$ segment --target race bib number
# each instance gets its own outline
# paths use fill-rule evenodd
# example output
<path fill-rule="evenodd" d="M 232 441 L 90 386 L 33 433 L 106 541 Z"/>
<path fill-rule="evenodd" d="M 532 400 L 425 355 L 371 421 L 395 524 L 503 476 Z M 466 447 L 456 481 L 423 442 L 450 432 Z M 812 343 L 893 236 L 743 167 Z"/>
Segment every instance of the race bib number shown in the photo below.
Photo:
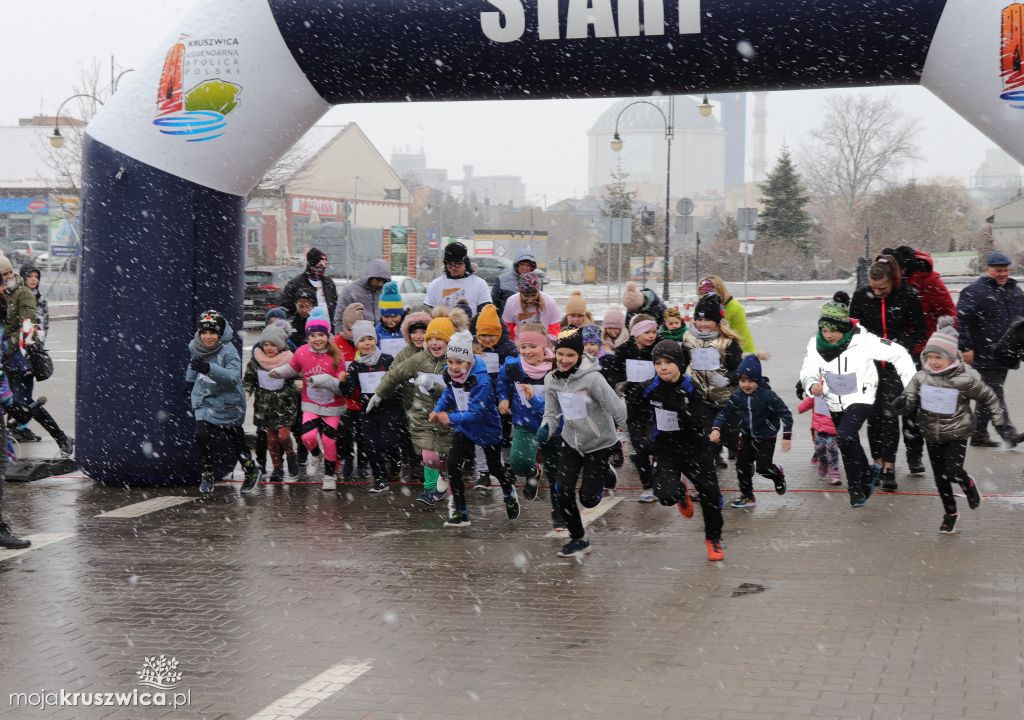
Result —
<path fill-rule="evenodd" d="M 826 399 L 822 396 L 814 396 L 814 403 L 813 412 L 820 414 L 830 416 L 831 412 Z"/>
<path fill-rule="evenodd" d="M 258 383 L 261 388 L 268 390 L 279 390 L 284 386 L 285 380 L 282 378 L 272 378 L 269 371 L 257 369 Z"/>
<path fill-rule="evenodd" d="M 468 411 L 469 403 L 469 393 L 463 389 L 453 388 L 453 393 L 457 408 L 460 412 L 464 412 Z"/>
<path fill-rule="evenodd" d="M 626 359 L 626 373 L 627 381 L 632 382 L 645 382 L 651 379 L 655 376 L 654 363 L 650 361 Z"/>
<path fill-rule="evenodd" d="M 709 371 L 718 369 L 721 363 L 719 354 L 717 350 L 713 348 L 694 348 L 690 350 L 691 358 L 691 366 L 694 370 L 701 371 Z"/>
<path fill-rule="evenodd" d="M 521 403 L 525 406 L 529 407 L 531 403 L 530 399 L 527 396 L 522 384 L 516 384 L 516 391 Z"/>
<path fill-rule="evenodd" d="M 360 383 L 360 389 L 363 394 L 374 394 L 385 374 L 382 370 L 378 372 L 360 373 L 359 377 Z"/>
<path fill-rule="evenodd" d="M 498 372 L 500 367 L 500 359 L 498 354 L 493 352 L 486 352 L 482 355 L 488 374 L 493 374 Z"/>
<path fill-rule="evenodd" d="M 578 420 L 586 417 L 587 411 L 586 412 L 587 400 L 586 395 L 582 393 L 574 393 L 558 392 L 559 402 L 564 420 Z"/>
<path fill-rule="evenodd" d="M 844 373 L 840 374 L 825 372 L 825 381 L 830 392 L 839 396 L 849 395 L 858 392 L 858 385 L 856 373 Z"/>
<path fill-rule="evenodd" d="M 334 393 L 330 390 L 325 388 L 317 388 L 309 386 L 307 382 L 306 389 L 306 393 L 309 400 L 320 405 L 327 405 L 334 401 L 335 397 Z"/>
<path fill-rule="evenodd" d="M 953 389 L 936 387 L 928 385 L 921 385 L 920 393 L 921 408 L 929 412 L 945 415 L 956 414 L 959 398 L 959 391 Z"/>
<path fill-rule="evenodd" d="M 400 338 L 387 338 L 380 341 L 381 352 L 390 355 L 394 357 L 406 348 L 406 342 Z"/>
<path fill-rule="evenodd" d="M 674 411 L 665 410 L 660 408 L 655 408 L 656 427 L 659 431 L 670 432 L 679 430 L 678 414 Z"/>

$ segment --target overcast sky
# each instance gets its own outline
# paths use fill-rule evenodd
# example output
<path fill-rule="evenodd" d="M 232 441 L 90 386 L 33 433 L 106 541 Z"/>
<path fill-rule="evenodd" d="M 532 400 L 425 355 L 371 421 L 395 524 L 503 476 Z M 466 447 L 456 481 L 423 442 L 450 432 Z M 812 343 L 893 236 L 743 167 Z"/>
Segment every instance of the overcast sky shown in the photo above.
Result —
<path fill-rule="evenodd" d="M 523 176 L 529 195 L 551 203 L 563 197 L 582 196 L 586 190 L 586 131 L 613 100 L 560 100 L 556 101 L 522 101 L 354 105 L 334 107 L 322 122 L 340 124 L 354 120 L 388 159 L 396 147 L 424 148 L 430 166 L 448 168 L 450 176 L 461 177 L 463 164 L 472 164 L 476 175 L 507 174 Z M 53 0 L 42 5 L 36 0 L 2 0 L 0 31 L 0 124 L 15 124 L 19 117 L 54 113 L 61 101 L 70 95 L 81 65 L 101 60 L 108 78 L 111 55 L 122 69 L 135 66 L 154 51 L 164 52 L 160 43 L 173 31 L 177 20 L 196 0 Z M 966 183 L 983 160 L 985 149 L 995 146 L 929 92 L 918 87 L 863 90 L 774 92 L 768 96 L 767 149 L 770 166 L 783 142 L 798 151 L 806 135 L 820 117 L 824 98 L 831 92 L 894 93 L 903 112 L 921 118 L 923 130 L 920 140 L 925 160 L 903 174 L 923 179 L 939 176 L 956 178 Z"/>

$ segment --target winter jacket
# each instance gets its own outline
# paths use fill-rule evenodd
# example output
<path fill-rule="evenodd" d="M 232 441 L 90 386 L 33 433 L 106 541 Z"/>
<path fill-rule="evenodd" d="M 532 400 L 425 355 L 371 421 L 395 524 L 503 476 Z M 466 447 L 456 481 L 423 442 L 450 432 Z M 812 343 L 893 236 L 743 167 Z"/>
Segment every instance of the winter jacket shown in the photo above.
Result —
<path fill-rule="evenodd" d="M 936 330 L 938 318 L 945 316 L 957 318 L 957 309 L 950 293 L 938 273 L 933 270 L 933 261 L 929 253 L 915 249 L 913 258 L 904 269 L 906 282 L 915 290 L 920 300 L 926 324 L 925 335 L 912 350 L 912 357 L 919 357 L 928 339 Z"/>
<path fill-rule="evenodd" d="M 325 374 L 337 378 L 344 369 L 344 363 L 338 363 L 336 367 L 333 357 L 326 351 L 319 353 L 314 351 L 307 343 L 296 350 L 289 363 L 278 370 L 282 377 L 302 376 L 303 384 L 301 399 L 301 410 L 321 416 L 340 416 L 346 413 L 345 399 L 331 390 L 324 388 L 312 388 L 309 381 L 315 375 Z"/>
<path fill-rule="evenodd" d="M 511 422 L 514 426 L 536 431 L 540 425 L 543 418 L 545 406 L 544 378 L 536 379 L 529 377 L 522 367 L 520 357 L 508 357 L 499 371 L 497 383 L 497 394 L 498 402 L 509 400 L 511 413 Z M 523 384 L 532 386 L 533 396 L 529 404 L 524 404 L 517 388 Z"/>
<path fill-rule="evenodd" d="M 232 343 L 233 333 L 231 326 L 227 325 L 219 343 L 211 350 L 207 350 L 201 343 L 198 330 L 189 344 L 190 360 L 199 356 L 210 364 L 210 370 L 206 375 L 213 383 L 202 378 L 189 366 L 186 372 L 186 383 L 191 384 L 191 407 L 196 420 L 222 426 L 239 426 L 243 424 L 246 413 L 246 400 L 243 386 L 240 356 Z"/>
<path fill-rule="evenodd" d="M 708 443 L 702 420 L 705 410 L 704 402 L 696 391 L 692 378 L 683 374 L 678 382 L 670 383 L 656 377 L 644 388 L 642 396 L 648 407 L 647 414 L 655 450 L 672 450 L 682 446 L 689 448 L 700 448 Z M 674 413 L 674 418 L 678 426 L 678 430 L 658 429 L 658 412 Z"/>
<path fill-rule="evenodd" d="M 502 440 L 501 423 L 493 388 L 482 358 L 477 357 L 465 381 L 461 383 L 456 382 L 450 375 L 447 366 L 442 374 L 447 388 L 435 405 L 434 412 L 447 412 L 454 431 L 468 438 L 476 445 L 483 447 L 499 444 Z M 458 400 L 460 396 L 465 398 L 464 409 L 460 409 Z"/>
<path fill-rule="evenodd" d="M 498 370 L 488 373 L 493 388 L 497 388 L 498 376 L 501 367 L 508 358 L 519 356 L 518 346 L 510 340 L 508 328 L 502 323 L 502 331 L 498 341 L 493 347 L 487 348 L 480 346 L 482 354 L 479 357 L 483 358 L 484 354 L 489 353 L 495 353 L 498 357 Z M 474 316 L 471 320 L 470 325 L 470 330 L 475 340 L 476 334 L 476 322 L 478 316 Z"/>
<path fill-rule="evenodd" d="M 629 421 L 630 434 L 643 433 L 647 422 L 647 407 L 641 395 L 648 382 L 627 382 L 627 362 L 631 360 L 651 362 L 653 347 L 641 348 L 632 336 L 626 343 L 618 347 L 614 354 L 602 359 L 602 374 L 611 387 L 617 388 L 620 383 L 625 383 L 623 390 Z M 603 362 L 607 358 L 607 363 Z"/>
<path fill-rule="evenodd" d="M 793 420 L 792 415 L 784 401 L 771 389 L 765 377 L 753 393 L 748 394 L 740 389 L 733 393 L 726 404 L 719 412 L 713 424 L 713 428 L 720 430 L 735 423 L 743 435 L 757 439 L 776 437 L 781 427 L 784 439 L 791 439 Z"/>
<path fill-rule="evenodd" d="M 355 358 L 357 350 L 349 339 L 340 333 L 335 335 L 332 341 L 339 349 L 346 368 Z M 345 401 L 346 406 L 350 412 L 361 412 L 362 405 L 358 390 L 351 392 L 346 398 Z"/>
<path fill-rule="evenodd" d="M 394 357 L 382 352 L 376 363 L 369 365 L 359 360 L 348 363 L 346 379 L 339 383 L 340 394 L 347 397 L 355 394 L 359 394 L 360 406 L 360 411 L 365 411 L 366 405 L 375 393 L 363 393 L 360 375 L 367 373 L 380 372 L 387 373 L 394 361 Z M 373 412 L 402 412 L 402 398 L 390 396 L 387 398 L 381 398 L 381 403 Z"/>
<path fill-rule="evenodd" d="M 386 340 L 390 341 L 394 340 L 398 340 L 402 341 L 402 350 L 407 346 L 408 341 L 401 329 L 401 326 L 393 330 L 386 328 L 382 323 L 378 322 L 375 327 L 378 347 L 384 352 L 396 357 L 401 350 L 386 350 L 382 342 Z"/>
<path fill-rule="evenodd" d="M 296 313 L 288 318 L 288 322 L 294 330 L 289 337 L 289 341 L 296 349 L 307 342 L 305 328 L 308 317 L 304 317 Z"/>
<path fill-rule="evenodd" d="M 977 368 L 996 369 L 1016 369 L 1020 362 L 1017 358 L 997 350 L 996 345 L 1016 318 L 1024 315 L 1024 295 L 1016 280 L 1010 278 L 1002 288 L 990 277 L 982 276 L 962 290 L 957 307 L 960 352 L 974 351 L 972 365 Z"/>
<path fill-rule="evenodd" d="M 254 397 L 253 425 L 263 428 L 274 429 L 291 425 L 295 419 L 300 403 L 300 394 L 292 380 L 285 380 L 283 386 L 276 390 L 267 389 L 260 385 L 258 371 L 263 370 L 267 372 L 275 368 L 273 364 L 263 365 L 259 360 L 266 359 L 259 347 L 254 349 L 254 356 L 247 364 L 243 379 L 243 384 L 246 392 Z M 292 352 L 284 351 L 280 355 L 286 355 L 285 363 L 292 357 Z M 259 357 L 255 354 L 259 350 Z"/>
<path fill-rule="evenodd" d="M 286 285 L 280 296 L 279 303 L 291 317 L 297 314 L 295 302 L 299 290 L 304 287 L 311 289 L 315 296 L 317 289 L 311 281 L 311 277 L 307 271 L 290 280 Z M 334 318 L 338 304 L 338 292 L 334 281 L 325 275 L 321 280 L 322 284 L 322 289 L 327 306 L 327 318 Z M 335 327 L 340 329 L 340 322 L 336 321 Z"/>
<path fill-rule="evenodd" d="M 810 395 L 805 395 L 798 407 L 798 411 L 802 414 L 808 411 L 812 411 L 812 417 L 811 426 L 814 431 L 830 435 L 837 435 L 836 429 L 832 420 L 831 415 L 827 415 L 814 411 L 814 397 Z"/>
<path fill-rule="evenodd" d="M 390 282 L 391 275 L 389 263 L 380 258 L 369 261 L 366 270 L 358 280 L 349 283 L 343 287 L 338 297 L 337 308 L 331 308 L 335 331 L 342 330 L 342 316 L 346 307 L 353 303 L 362 303 L 364 308 L 364 319 L 375 324 L 380 320 L 379 300 L 383 288 L 375 290 L 369 284 L 370 278 L 380 278 Z"/>
<path fill-rule="evenodd" d="M 557 378 L 553 372 L 545 376 L 545 409 L 543 422 L 553 428 L 557 428 L 559 420 L 563 419 L 562 439 L 579 454 L 585 454 L 610 447 L 619 441 L 616 428 L 626 423 L 626 404 L 615 393 L 599 370 L 596 360 L 585 355 L 578 369 L 567 378 Z M 560 399 L 566 394 L 581 396 L 585 403 L 585 415 L 581 418 L 565 419 Z"/>
<path fill-rule="evenodd" d="M 446 455 L 451 444 L 453 432 L 452 428 L 428 422 L 427 418 L 445 389 L 442 373 L 446 366 L 446 358 L 434 358 L 426 349 L 417 351 L 410 357 L 401 362 L 394 362 L 377 389 L 377 395 L 384 399 L 392 396 L 399 392 L 405 394 L 411 389 L 411 399 L 406 407 L 406 415 L 413 444 L 420 450 L 431 450 L 441 455 Z M 412 382 L 421 375 L 435 376 L 436 382 L 429 393 L 424 393 Z"/>
<path fill-rule="evenodd" d="M 924 335 L 927 326 L 920 300 L 913 289 L 902 284 L 898 279 L 889 294 L 882 298 L 877 298 L 869 287 L 862 287 L 856 290 L 852 296 L 849 313 L 850 317 L 859 321 L 860 325 L 876 336 L 893 341 L 910 351 L 926 339 Z"/>
<path fill-rule="evenodd" d="M 889 340 L 884 340 L 858 327 L 847 345 L 833 360 L 825 360 L 819 353 L 816 346 L 816 335 L 809 340 L 800 373 L 800 378 L 805 390 L 809 395 L 811 386 L 820 382 L 831 412 L 841 412 L 853 404 L 874 404 L 878 381 L 875 361 L 892 363 L 903 384 L 909 383 L 916 370 L 908 352 L 901 346 Z M 841 396 L 831 391 L 826 378 L 827 374 L 856 374 L 857 387 L 855 392 Z"/>
<path fill-rule="evenodd" d="M 533 253 L 528 250 L 518 252 L 514 259 L 512 269 L 499 275 L 491 292 L 492 301 L 498 310 L 499 316 L 503 314 L 507 300 L 519 292 L 518 285 L 518 274 L 515 269 L 519 262 L 526 260 L 532 261 L 536 267 L 536 258 Z"/>
<path fill-rule="evenodd" d="M 37 288 L 35 291 L 33 291 L 36 302 L 37 319 L 36 324 L 43 332 L 44 336 L 48 334 L 50 317 L 49 319 L 48 303 Z"/>
<path fill-rule="evenodd" d="M 971 435 L 973 426 L 973 416 L 969 400 L 976 400 L 980 405 L 984 405 L 993 418 L 993 424 L 998 428 L 1006 424 L 1006 417 L 994 391 L 984 383 L 975 369 L 962 362 L 955 367 L 934 375 L 923 370 L 917 372 L 903 393 L 908 402 L 908 411 L 916 410 L 916 419 L 923 438 L 929 442 L 939 443 L 965 439 Z M 941 414 L 922 409 L 920 395 L 921 387 L 925 385 L 957 390 L 959 394 L 955 412 L 951 414 Z"/>
<path fill-rule="evenodd" d="M 747 322 L 745 309 L 739 301 L 731 296 L 725 303 L 725 321 L 729 326 L 740 338 L 740 346 L 743 353 L 748 354 L 752 354 L 756 353 L 756 346 Z"/>
<path fill-rule="evenodd" d="M 663 302 L 654 291 L 646 288 L 641 291 L 644 299 L 644 304 L 639 310 L 626 312 L 625 321 L 626 328 L 629 328 L 632 318 L 639 314 L 644 314 L 652 316 L 657 324 L 661 326 L 664 321 L 665 304 Z"/>
<path fill-rule="evenodd" d="M 686 331 L 682 342 L 688 365 L 685 371 L 693 380 L 695 388 L 708 403 L 719 408 L 725 404 L 734 390 L 738 379 L 736 372 L 742 358 L 741 344 L 722 334 L 711 340 L 700 339 L 691 331 Z M 715 370 L 694 370 L 691 360 L 693 349 L 714 348 L 718 353 L 721 365 Z M 712 381 L 713 374 L 726 379 L 726 384 L 717 387 Z"/>
<path fill-rule="evenodd" d="M 36 324 L 38 318 L 37 311 L 37 305 L 34 293 L 26 287 L 20 276 L 14 276 L 15 287 L 0 294 L 0 306 L 4 306 L 3 311 L 3 329 L 6 336 L 13 339 L 17 338 L 24 320 L 27 319 Z M 11 344 L 16 346 L 16 342 Z"/>

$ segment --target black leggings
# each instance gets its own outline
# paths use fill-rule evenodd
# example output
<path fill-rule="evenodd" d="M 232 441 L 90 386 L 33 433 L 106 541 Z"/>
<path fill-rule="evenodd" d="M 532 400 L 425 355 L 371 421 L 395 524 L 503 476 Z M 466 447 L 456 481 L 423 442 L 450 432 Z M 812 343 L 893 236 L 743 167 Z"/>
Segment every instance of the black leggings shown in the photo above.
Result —
<path fill-rule="evenodd" d="M 8 377 L 10 389 L 16 401 L 28 407 L 33 402 L 34 376 L 19 370 L 5 367 Z M 32 410 L 32 418 L 38 422 L 55 441 L 60 442 L 64 440 L 66 436 L 50 413 L 43 407 L 37 407 Z"/>
<path fill-rule="evenodd" d="M 958 511 L 952 487 L 954 483 L 966 488 L 969 484 L 970 480 L 963 467 L 967 449 L 968 439 L 954 440 L 942 443 L 927 442 L 926 446 L 933 471 L 934 479 L 946 514 L 954 514 Z"/>
<path fill-rule="evenodd" d="M 652 489 L 654 483 L 651 462 L 651 449 L 646 426 L 635 423 L 627 423 L 627 428 L 633 453 L 631 458 L 636 466 L 642 486 L 644 490 Z"/>
<path fill-rule="evenodd" d="M 677 446 L 671 449 L 656 448 L 654 458 L 654 490 L 661 504 L 667 506 L 675 505 L 681 501 L 686 490 L 679 474 L 686 475 L 697 491 L 702 511 L 706 538 L 716 540 L 721 538 L 723 520 L 720 507 L 721 497 L 711 447 L 706 445 L 699 448 Z"/>
<path fill-rule="evenodd" d="M 246 443 L 244 432 L 241 425 L 222 426 L 203 421 L 197 421 L 195 428 L 195 439 L 200 456 L 202 473 L 213 473 L 216 461 L 225 455 L 225 451 L 234 454 L 244 467 L 252 461 L 251 455 Z"/>
<path fill-rule="evenodd" d="M 754 498 L 752 479 L 755 469 L 757 474 L 775 481 L 783 477 L 782 471 L 773 461 L 776 442 L 776 437 L 764 438 L 755 438 L 741 433 L 737 445 L 736 471 L 741 496 L 748 498 Z"/>
<path fill-rule="evenodd" d="M 878 385 L 871 415 L 868 420 L 868 437 L 871 456 L 887 463 L 894 463 L 899 445 L 900 433 L 899 415 L 892 409 L 892 402 L 903 393 L 903 385 L 892 364 L 875 363 L 878 374 Z"/>
<path fill-rule="evenodd" d="M 864 423 L 872 412 L 873 406 L 866 403 L 858 403 L 850 406 L 840 413 L 832 412 L 831 416 L 837 431 L 837 440 L 843 460 L 851 502 L 864 498 L 864 485 L 873 482 L 868 470 L 868 460 L 860 441 L 860 430 Z"/>
<path fill-rule="evenodd" d="M 466 512 L 466 507 L 464 477 L 470 465 L 475 459 L 475 450 L 476 446 L 471 439 L 461 433 L 455 432 L 447 460 L 448 479 L 455 507 L 458 512 Z M 501 456 L 501 442 L 492 445 L 482 447 L 487 462 L 488 470 L 491 476 L 497 478 L 503 491 L 507 495 L 513 490 L 513 486 L 505 471 Z"/>
<path fill-rule="evenodd" d="M 572 539 L 582 539 L 585 533 L 579 508 L 576 501 L 576 485 L 580 482 L 579 503 L 586 508 L 592 508 L 600 504 L 608 475 L 614 474 L 609 464 L 612 447 L 581 454 L 567 444 L 563 444 L 560 457 L 555 491 L 558 497 L 558 506 Z"/>

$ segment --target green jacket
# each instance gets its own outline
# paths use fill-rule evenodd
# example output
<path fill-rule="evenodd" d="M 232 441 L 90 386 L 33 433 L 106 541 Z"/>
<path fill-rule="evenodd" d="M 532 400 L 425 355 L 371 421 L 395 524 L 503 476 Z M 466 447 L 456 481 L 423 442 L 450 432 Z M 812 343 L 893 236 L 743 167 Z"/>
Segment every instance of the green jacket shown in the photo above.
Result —
<path fill-rule="evenodd" d="M 15 276 L 16 288 L 7 291 L 5 295 L 6 303 L 6 313 L 3 325 L 4 331 L 9 338 L 17 338 L 24 320 L 29 318 L 34 324 L 37 320 L 37 303 L 33 292 L 24 286 L 22 278 Z"/>
<path fill-rule="evenodd" d="M 422 373 L 440 376 L 446 366 L 445 358 L 435 358 L 422 349 L 400 363 L 394 363 L 377 388 L 376 394 L 384 399 L 400 391 L 403 395 L 411 390 L 411 403 L 406 412 L 408 419 L 411 438 L 415 447 L 420 450 L 432 450 L 441 455 L 447 455 L 453 437 L 453 429 L 436 423 L 429 423 L 427 418 L 445 389 L 443 381 L 433 387 L 429 394 L 425 394 L 408 381 L 414 380 Z"/>
<path fill-rule="evenodd" d="M 295 388 L 293 379 L 286 379 L 282 388 L 278 390 L 271 390 L 261 387 L 259 383 L 258 371 L 264 369 L 254 356 L 247 365 L 243 378 L 243 384 L 246 392 L 254 397 L 254 412 L 253 421 L 255 426 L 273 430 L 292 425 L 298 412 L 300 403 L 300 392 Z"/>
<path fill-rule="evenodd" d="M 725 319 L 732 330 L 733 330 L 740 336 L 740 345 L 744 354 L 753 354 L 757 353 L 755 344 L 746 319 L 746 314 L 742 305 L 734 298 L 730 298 L 725 305 Z"/>

